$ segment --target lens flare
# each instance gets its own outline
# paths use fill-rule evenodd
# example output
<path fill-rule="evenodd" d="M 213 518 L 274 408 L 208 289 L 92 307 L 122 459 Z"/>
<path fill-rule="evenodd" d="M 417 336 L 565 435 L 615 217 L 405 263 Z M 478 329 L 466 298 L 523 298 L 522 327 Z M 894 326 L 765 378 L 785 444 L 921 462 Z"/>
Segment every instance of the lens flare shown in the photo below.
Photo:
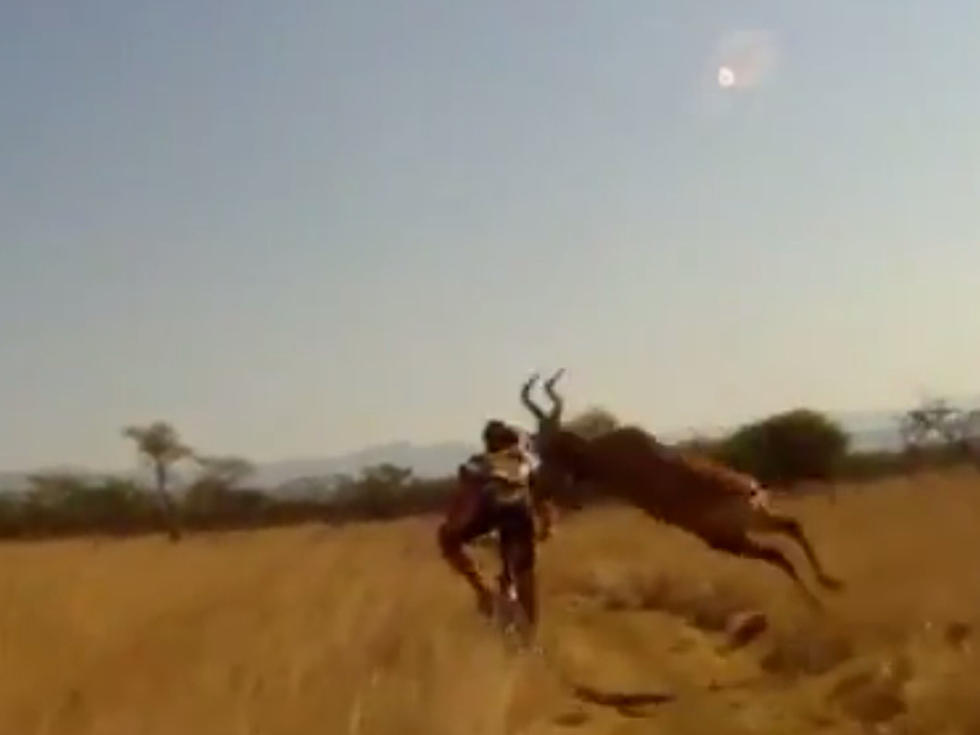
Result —
<path fill-rule="evenodd" d="M 716 49 L 715 58 L 718 85 L 723 88 L 753 88 L 761 86 L 767 81 L 774 69 L 777 54 L 776 41 L 773 32 L 762 30 L 741 30 L 728 32 L 720 40 Z"/>

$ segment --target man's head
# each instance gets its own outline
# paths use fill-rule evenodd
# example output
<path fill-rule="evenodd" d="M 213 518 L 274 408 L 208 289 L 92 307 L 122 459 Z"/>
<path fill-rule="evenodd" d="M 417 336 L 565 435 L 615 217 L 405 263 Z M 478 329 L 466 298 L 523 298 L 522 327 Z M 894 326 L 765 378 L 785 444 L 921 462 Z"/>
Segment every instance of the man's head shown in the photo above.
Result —
<path fill-rule="evenodd" d="M 486 423 L 483 430 L 482 436 L 486 451 L 495 452 L 514 446 L 518 443 L 520 438 L 517 431 L 505 423 L 499 420 L 493 419 Z"/>

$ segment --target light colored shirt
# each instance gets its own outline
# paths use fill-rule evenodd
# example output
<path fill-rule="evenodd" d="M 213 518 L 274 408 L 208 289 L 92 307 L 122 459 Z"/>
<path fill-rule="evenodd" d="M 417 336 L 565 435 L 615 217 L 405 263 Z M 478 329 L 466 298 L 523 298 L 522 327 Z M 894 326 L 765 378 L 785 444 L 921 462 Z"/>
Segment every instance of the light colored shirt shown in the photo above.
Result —
<path fill-rule="evenodd" d="M 464 465 L 464 470 L 468 473 L 484 479 L 487 488 L 498 502 L 507 503 L 521 502 L 529 499 L 529 488 L 531 476 L 536 467 L 536 458 L 524 448 L 517 446 L 497 452 L 474 455 Z"/>

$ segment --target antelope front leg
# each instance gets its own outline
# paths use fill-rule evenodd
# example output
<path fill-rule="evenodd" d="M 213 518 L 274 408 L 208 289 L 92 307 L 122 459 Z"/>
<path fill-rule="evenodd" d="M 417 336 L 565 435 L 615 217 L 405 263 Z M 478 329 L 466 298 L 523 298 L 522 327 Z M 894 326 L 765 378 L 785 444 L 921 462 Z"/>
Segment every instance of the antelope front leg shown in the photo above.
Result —
<path fill-rule="evenodd" d="M 707 541 L 712 548 L 742 557 L 761 560 L 778 568 L 792 579 L 796 587 L 800 590 L 808 604 L 816 610 L 823 610 L 823 604 L 804 584 L 790 561 L 778 550 L 758 544 L 747 536 L 742 535 L 724 539 L 714 539 Z"/>
<path fill-rule="evenodd" d="M 799 522 L 792 518 L 771 513 L 765 522 L 768 530 L 786 535 L 798 543 L 814 571 L 817 580 L 822 587 L 834 591 L 838 591 L 844 588 L 844 582 L 826 573 L 812 546 L 806 537 Z"/>

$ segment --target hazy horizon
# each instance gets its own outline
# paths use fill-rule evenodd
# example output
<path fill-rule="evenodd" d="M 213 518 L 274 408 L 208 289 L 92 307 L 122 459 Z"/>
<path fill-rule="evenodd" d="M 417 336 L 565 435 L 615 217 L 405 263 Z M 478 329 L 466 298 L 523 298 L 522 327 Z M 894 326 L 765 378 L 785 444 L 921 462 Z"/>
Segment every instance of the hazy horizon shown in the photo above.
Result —
<path fill-rule="evenodd" d="M 281 467 L 289 477 L 324 474 L 316 469 L 292 474 L 291 466 L 335 464 L 342 469 L 330 471 L 356 472 L 359 468 L 382 462 L 391 462 L 400 466 L 414 467 L 418 462 L 430 469 L 437 463 L 444 471 L 450 471 L 464 456 L 459 451 L 474 451 L 479 445 L 478 436 L 459 436 L 422 442 L 414 441 L 411 437 L 395 438 L 342 451 L 334 451 L 328 446 L 315 453 L 262 458 L 255 462 L 261 476 L 269 468 Z M 897 409 L 833 412 L 828 414 L 849 435 L 851 448 L 860 451 L 890 450 L 899 446 L 898 418 L 903 410 Z M 0 476 L 28 476 L 36 472 L 122 473 L 146 470 L 144 459 L 131 452 L 122 466 L 93 466 L 85 463 L 49 462 L 45 464 L 18 468 L 0 467 Z M 669 443 L 700 437 L 717 437 L 732 431 L 739 425 L 763 417 L 753 416 L 727 425 L 689 426 L 657 433 L 658 438 Z M 965 410 L 980 409 L 980 397 L 957 397 L 953 404 Z M 526 429 L 532 428 L 526 421 L 522 425 Z"/>
<path fill-rule="evenodd" d="M 0 468 L 14 470 L 57 464 L 112 468 L 132 465 L 134 448 L 119 434 L 123 425 L 166 419 L 201 450 L 265 460 L 341 453 L 402 438 L 420 443 L 473 438 L 489 415 L 527 423 L 516 390 L 530 371 L 565 367 L 570 412 L 596 404 L 657 431 L 732 424 L 802 404 L 833 412 L 895 410 L 931 395 L 970 396 L 980 393 L 980 98 L 977 93 L 979 7 L 963 0 L 933 6 L 902 0 L 880 9 L 833 0 L 810 8 L 761 1 L 740 5 L 552 2 L 465 7 L 452 3 L 249 4 L 98 0 L 83 7 L 54 3 L 13 4 L 0 10 L 0 158 L 5 165 L 0 185 Z"/>

